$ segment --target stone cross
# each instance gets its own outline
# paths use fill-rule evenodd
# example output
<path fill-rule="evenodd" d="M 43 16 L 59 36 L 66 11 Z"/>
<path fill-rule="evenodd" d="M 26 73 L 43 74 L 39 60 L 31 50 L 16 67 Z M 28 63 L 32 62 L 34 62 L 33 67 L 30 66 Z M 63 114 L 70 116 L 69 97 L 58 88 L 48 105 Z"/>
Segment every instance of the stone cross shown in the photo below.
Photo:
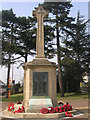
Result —
<path fill-rule="evenodd" d="M 33 17 L 34 15 L 37 19 L 37 34 L 36 47 L 36 56 L 37 58 L 41 58 L 45 57 L 44 54 L 44 31 L 43 18 L 48 16 L 48 11 L 44 10 L 44 9 L 40 4 L 37 9 L 33 11 Z"/>

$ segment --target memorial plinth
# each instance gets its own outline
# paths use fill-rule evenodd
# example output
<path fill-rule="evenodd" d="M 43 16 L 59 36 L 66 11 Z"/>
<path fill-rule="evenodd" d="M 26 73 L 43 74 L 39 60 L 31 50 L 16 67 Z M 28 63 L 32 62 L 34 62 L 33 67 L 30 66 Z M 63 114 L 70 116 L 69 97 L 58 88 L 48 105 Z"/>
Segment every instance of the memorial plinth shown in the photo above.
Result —
<path fill-rule="evenodd" d="M 50 63 L 46 57 L 45 59 L 44 52 L 44 35 L 43 18 L 47 16 L 48 14 L 48 12 L 44 10 L 42 6 L 39 6 L 34 12 L 33 10 L 33 14 L 37 19 L 37 32 L 36 49 L 36 55 L 35 60 L 34 58 L 32 62 L 29 62 L 25 63 L 23 67 L 24 69 L 24 96 L 23 105 L 25 106 L 26 112 L 40 112 L 40 109 L 44 107 L 49 108 L 47 107 L 53 106 L 57 106 L 56 95 L 56 64 L 51 62 Z"/>

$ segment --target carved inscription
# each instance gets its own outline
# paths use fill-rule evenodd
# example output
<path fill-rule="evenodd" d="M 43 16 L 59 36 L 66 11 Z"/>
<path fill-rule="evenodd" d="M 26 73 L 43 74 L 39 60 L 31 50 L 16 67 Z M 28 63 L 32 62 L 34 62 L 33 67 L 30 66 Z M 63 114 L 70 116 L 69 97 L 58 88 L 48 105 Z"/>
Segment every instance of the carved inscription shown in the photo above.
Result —
<path fill-rule="evenodd" d="M 48 96 L 48 72 L 34 72 L 33 75 L 33 96 Z"/>

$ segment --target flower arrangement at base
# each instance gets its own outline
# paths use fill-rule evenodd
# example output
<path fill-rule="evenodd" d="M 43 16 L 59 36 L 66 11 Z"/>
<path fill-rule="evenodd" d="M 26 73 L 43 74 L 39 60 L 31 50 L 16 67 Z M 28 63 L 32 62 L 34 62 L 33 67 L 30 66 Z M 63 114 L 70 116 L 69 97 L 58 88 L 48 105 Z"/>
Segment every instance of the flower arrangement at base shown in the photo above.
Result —
<path fill-rule="evenodd" d="M 48 109 L 49 113 L 54 113 L 55 111 L 54 107 L 49 107 Z"/>
<path fill-rule="evenodd" d="M 14 110 L 15 108 L 14 103 L 13 105 L 12 101 L 8 107 L 8 111 L 12 111 L 14 113 L 20 113 L 25 112 L 25 107 L 23 106 L 21 106 L 17 109 L 19 110 Z M 23 104 L 20 102 L 20 101 L 16 103 L 18 104 Z"/>
<path fill-rule="evenodd" d="M 59 108 L 59 113 L 63 112 L 62 111 L 62 107 L 61 106 L 57 107 Z"/>
<path fill-rule="evenodd" d="M 66 103 L 67 111 L 71 111 L 72 110 L 72 106 L 70 105 L 68 104 L 70 103 Z"/>
<path fill-rule="evenodd" d="M 19 109 L 15 111 L 12 112 L 14 113 L 20 113 L 25 112 L 25 110 L 24 106 L 20 107 L 19 108 Z"/>
<path fill-rule="evenodd" d="M 13 111 L 14 109 L 14 103 L 13 105 L 12 101 L 8 107 L 8 111 Z"/>
<path fill-rule="evenodd" d="M 67 104 L 64 104 L 60 106 L 57 107 L 57 105 L 54 109 L 54 107 L 50 107 L 47 109 L 48 108 L 43 108 L 39 111 L 43 114 L 49 113 L 53 113 L 58 112 L 56 113 L 66 112 L 65 115 L 66 113 L 69 117 L 69 113 L 71 117 L 72 113 L 71 115 L 70 112 L 67 112 L 72 110 L 72 106 L 70 105 L 68 104 L 70 103 L 65 103 Z"/>
<path fill-rule="evenodd" d="M 43 114 L 47 114 L 48 113 L 48 109 L 46 108 L 41 108 L 40 112 Z"/>
<path fill-rule="evenodd" d="M 65 115 L 68 117 L 72 117 L 72 114 L 71 113 L 67 111 L 66 113 L 65 111 Z"/>
<path fill-rule="evenodd" d="M 59 112 L 60 108 L 59 110 L 59 107 L 55 107 L 55 111 L 58 112 Z"/>
<path fill-rule="evenodd" d="M 62 112 L 65 112 L 66 111 L 66 107 L 65 103 L 62 107 Z"/>

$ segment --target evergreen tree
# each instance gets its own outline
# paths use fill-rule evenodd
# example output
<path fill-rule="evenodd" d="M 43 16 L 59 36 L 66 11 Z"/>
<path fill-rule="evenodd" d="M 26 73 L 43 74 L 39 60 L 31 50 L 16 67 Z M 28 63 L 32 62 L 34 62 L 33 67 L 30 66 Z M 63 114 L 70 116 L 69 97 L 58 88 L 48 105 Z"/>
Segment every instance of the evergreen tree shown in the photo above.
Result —
<path fill-rule="evenodd" d="M 56 44 L 52 41 L 55 37 L 54 32 L 54 28 L 49 25 L 45 24 L 47 25 L 44 25 L 44 44 L 45 52 L 45 56 L 49 59 L 53 58 L 55 55 L 56 51 L 54 47 L 52 47 Z"/>
<path fill-rule="evenodd" d="M 29 18 L 23 17 L 19 17 L 17 18 L 13 12 L 13 10 L 11 9 L 9 10 L 3 10 L 2 13 L 2 42 L 3 46 L 2 50 L 3 56 L 3 60 L 2 64 L 7 66 L 8 67 L 7 78 L 7 93 L 6 97 L 8 97 L 8 80 L 10 77 L 10 65 L 15 63 L 17 59 L 23 57 L 25 58 L 25 62 L 27 62 L 27 56 L 30 55 L 34 55 L 35 53 L 36 37 L 36 20 L 35 18 L 27 17 Z M 53 49 L 51 44 L 50 43 L 50 42 L 54 36 L 53 31 L 50 26 L 46 25 L 45 28 L 45 55 L 50 58 L 52 58 L 53 57 L 53 53 L 54 49 Z M 15 57 L 15 53 L 17 55 L 18 53 L 19 57 L 17 58 L 13 58 L 13 54 Z M 48 33 L 47 31 L 48 29 Z M 48 50 L 47 48 L 48 46 Z M 51 52 L 52 54 L 50 54 Z"/>
<path fill-rule="evenodd" d="M 64 97 L 64 94 L 63 81 L 61 77 L 61 41 L 60 41 L 62 37 L 62 32 L 64 32 L 64 29 L 68 29 L 67 30 L 71 27 L 71 23 L 74 19 L 72 17 L 68 17 L 68 16 L 70 9 L 72 6 L 70 2 L 45 2 L 44 5 L 45 9 L 48 9 L 51 14 L 52 12 L 53 17 L 47 21 L 50 21 L 48 22 L 54 23 L 51 25 L 55 28 L 56 34 L 56 38 L 57 52 L 58 67 L 58 78 L 59 82 L 60 90 L 61 97 Z"/>
<path fill-rule="evenodd" d="M 36 22 L 35 18 L 29 17 L 28 18 L 24 17 L 19 17 L 17 18 L 18 30 L 19 28 L 18 33 L 19 37 L 18 38 L 19 42 L 19 46 L 21 47 L 23 54 L 24 59 L 25 57 L 25 62 L 27 62 L 27 59 L 28 55 L 34 55 L 35 53 L 35 47 L 36 43 L 35 45 L 36 40 L 35 42 L 36 34 L 36 30 L 35 26 Z"/>
<path fill-rule="evenodd" d="M 74 72 L 74 76 L 72 80 L 74 80 L 73 82 L 75 83 L 76 89 L 78 92 L 80 89 L 80 82 L 82 79 L 82 75 L 84 71 L 85 73 L 86 69 L 88 72 L 89 66 L 88 58 L 89 56 L 89 50 L 90 46 L 89 37 L 87 29 L 87 23 L 89 22 L 84 20 L 84 16 L 82 16 L 81 17 L 80 12 L 78 12 L 77 17 L 77 19 L 75 25 L 71 28 L 72 32 L 72 34 L 71 34 L 66 31 L 68 34 L 69 39 L 65 40 L 64 43 L 66 46 L 66 51 L 71 51 L 69 55 L 68 53 L 69 58 L 72 58 L 74 60 L 73 69 L 72 71 Z M 63 61 L 65 59 L 64 57 Z M 71 36 L 73 37 L 70 37 Z M 67 58 L 67 55 L 66 56 Z"/>
<path fill-rule="evenodd" d="M 18 29 L 19 37 L 20 38 L 18 38 L 21 44 L 20 45 L 23 51 L 24 55 L 23 57 L 25 57 L 25 62 L 27 62 L 27 58 L 28 54 L 31 55 L 35 55 L 36 47 L 36 30 L 37 32 L 36 27 L 36 18 L 34 18 L 28 17 L 28 19 L 25 17 L 19 17 L 18 19 L 17 17 L 17 22 L 19 26 L 19 31 Z M 53 48 L 54 42 L 53 44 L 52 40 L 55 36 L 54 37 L 54 32 L 52 27 L 46 24 L 44 27 L 45 41 L 44 48 L 45 46 L 45 56 L 49 58 L 53 58 L 54 54 L 54 50 Z M 45 22 L 47 21 L 46 19 Z"/>
<path fill-rule="evenodd" d="M 7 90 L 6 97 L 8 97 L 8 89 L 9 91 L 8 86 L 9 81 L 8 81 L 10 77 L 10 63 L 11 65 L 14 61 L 12 57 L 14 53 L 15 54 L 16 50 L 17 51 L 19 52 L 20 50 L 21 49 L 17 48 L 16 44 L 14 44 L 16 40 L 16 35 L 15 37 L 16 32 L 16 28 L 15 24 L 16 22 L 16 18 L 15 14 L 14 14 L 12 9 L 8 10 L 3 10 L 2 13 L 2 54 L 3 58 L 2 63 L 3 65 L 7 65 L 8 69 L 7 74 Z"/>

